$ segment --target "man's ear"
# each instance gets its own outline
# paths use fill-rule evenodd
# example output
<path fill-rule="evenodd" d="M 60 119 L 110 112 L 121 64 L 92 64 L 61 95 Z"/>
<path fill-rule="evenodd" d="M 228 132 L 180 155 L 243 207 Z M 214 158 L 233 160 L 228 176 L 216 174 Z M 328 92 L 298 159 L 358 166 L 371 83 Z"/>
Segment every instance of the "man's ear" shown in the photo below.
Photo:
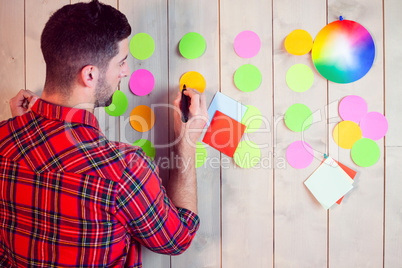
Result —
<path fill-rule="evenodd" d="M 88 66 L 83 67 L 80 73 L 80 77 L 82 82 L 84 86 L 90 88 L 94 88 L 96 87 L 96 83 L 98 79 L 99 75 L 99 70 L 96 66 L 90 65 L 86 65 Z"/>

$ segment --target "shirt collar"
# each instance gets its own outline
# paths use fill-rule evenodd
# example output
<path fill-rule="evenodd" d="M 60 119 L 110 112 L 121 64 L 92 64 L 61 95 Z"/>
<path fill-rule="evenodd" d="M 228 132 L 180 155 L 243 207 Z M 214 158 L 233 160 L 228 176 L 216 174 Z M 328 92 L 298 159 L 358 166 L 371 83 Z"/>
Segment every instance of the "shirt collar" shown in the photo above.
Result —
<path fill-rule="evenodd" d="M 85 124 L 93 127 L 99 130 L 99 125 L 97 120 L 95 116 L 91 113 L 83 109 L 72 108 L 56 105 L 45 101 L 39 98 L 32 107 L 31 110 L 36 113 L 42 115 L 47 118 L 55 120 L 64 121 L 72 123 L 76 123 Z"/>

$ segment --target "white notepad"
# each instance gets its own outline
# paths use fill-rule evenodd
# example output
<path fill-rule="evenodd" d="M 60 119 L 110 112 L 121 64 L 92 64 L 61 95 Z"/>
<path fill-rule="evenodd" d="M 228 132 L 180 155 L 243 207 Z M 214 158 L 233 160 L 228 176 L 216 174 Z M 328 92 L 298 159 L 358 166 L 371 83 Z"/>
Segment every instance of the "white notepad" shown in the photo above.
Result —
<path fill-rule="evenodd" d="M 239 102 L 238 102 L 218 91 L 215 95 L 208 109 L 209 122 L 207 124 L 208 127 L 217 110 L 221 112 L 235 120 L 239 122 L 241 122 L 242 119 L 247 110 L 247 107 Z"/>
<path fill-rule="evenodd" d="M 304 183 L 309 190 L 325 209 L 329 208 L 334 204 L 343 196 L 350 191 L 353 187 L 352 185 L 353 181 L 341 167 L 329 156 L 314 172 Z"/>

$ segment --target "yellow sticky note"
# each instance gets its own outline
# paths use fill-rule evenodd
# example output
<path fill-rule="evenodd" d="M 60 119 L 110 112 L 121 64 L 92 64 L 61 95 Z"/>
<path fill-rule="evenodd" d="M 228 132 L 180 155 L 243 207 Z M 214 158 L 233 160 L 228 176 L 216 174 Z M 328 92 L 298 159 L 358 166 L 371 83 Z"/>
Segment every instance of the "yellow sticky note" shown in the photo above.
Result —
<path fill-rule="evenodd" d="M 345 149 L 351 149 L 356 141 L 357 141 L 362 138 L 362 132 L 359 126 L 355 122 L 346 120 L 347 121 L 342 121 L 336 125 L 333 131 L 333 137 L 338 146 Z"/>
<path fill-rule="evenodd" d="M 297 55 L 303 55 L 309 53 L 313 46 L 313 40 L 311 36 L 307 31 L 299 29 L 293 31 L 286 37 L 285 42 L 285 48 L 290 54 Z"/>

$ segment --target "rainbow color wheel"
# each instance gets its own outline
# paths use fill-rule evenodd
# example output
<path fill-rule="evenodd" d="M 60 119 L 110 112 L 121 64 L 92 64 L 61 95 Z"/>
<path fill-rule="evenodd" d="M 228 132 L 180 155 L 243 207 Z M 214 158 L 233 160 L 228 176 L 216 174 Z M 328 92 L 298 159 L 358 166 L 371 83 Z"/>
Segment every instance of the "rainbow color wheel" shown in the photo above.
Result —
<path fill-rule="evenodd" d="M 337 83 L 350 83 L 358 80 L 368 73 L 373 64 L 375 56 L 375 47 L 373 39 L 368 30 L 355 21 L 345 20 L 339 20 L 331 23 L 324 27 L 318 34 L 314 42 L 312 50 L 312 60 L 317 70 L 324 78 Z"/>

